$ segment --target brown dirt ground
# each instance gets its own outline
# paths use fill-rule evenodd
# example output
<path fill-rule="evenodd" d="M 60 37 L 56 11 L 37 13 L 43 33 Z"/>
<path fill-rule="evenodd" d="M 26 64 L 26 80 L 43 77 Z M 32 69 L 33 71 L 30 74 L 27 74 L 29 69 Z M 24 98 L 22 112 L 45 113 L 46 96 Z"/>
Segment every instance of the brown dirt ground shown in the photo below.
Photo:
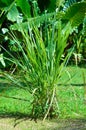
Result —
<path fill-rule="evenodd" d="M 56 119 L 52 120 L 47 120 L 43 122 L 44 121 L 38 120 L 37 122 L 33 121 L 30 120 L 25 118 L 21 119 L 9 118 L 0 118 L 0 130 L 86 130 L 86 119 L 83 119 L 79 120 L 81 119 L 73 120 L 60 120 Z"/>

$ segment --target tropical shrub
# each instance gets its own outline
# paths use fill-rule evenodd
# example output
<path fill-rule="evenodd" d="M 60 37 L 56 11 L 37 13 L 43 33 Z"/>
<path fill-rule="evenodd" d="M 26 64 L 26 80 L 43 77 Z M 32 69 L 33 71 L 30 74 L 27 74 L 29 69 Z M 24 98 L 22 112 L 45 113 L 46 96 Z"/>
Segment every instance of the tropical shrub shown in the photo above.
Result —
<path fill-rule="evenodd" d="M 25 30 L 20 27 L 22 34 L 23 39 L 22 40 L 22 44 L 19 40 L 14 34 L 11 34 L 12 39 L 15 41 L 15 45 L 18 47 L 21 52 L 22 53 L 17 52 L 17 56 L 16 57 L 14 56 L 7 51 L 7 53 L 9 53 L 10 57 L 11 58 L 3 57 L 7 60 L 10 61 L 15 65 L 17 66 L 17 72 L 13 74 L 14 69 L 13 67 L 13 72 L 12 70 L 10 75 L 10 73 L 4 73 L 5 78 L 7 77 L 12 83 L 18 85 L 16 86 L 24 87 L 28 88 L 29 94 L 30 92 L 33 96 L 33 101 L 32 106 L 33 104 L 32 112 L 31 116 L 35 118 L 38 117 L 42 117 L 46 118 L 48 116 L 52 116 L 58 114 L 58 103 L 56 95 L 56 90 L 59 77 L 60 78 L 63 67 L 67 59 L 64 60 L 64 63 L 60 63 L 63 52 L 66 45 L 66 42 L 70 32 L 71 26 L 69 22 L 65 27 L 62 27 L 62 24 L 60 20 L 58 22 L 55 20 L 54 20 L 51 25 L 46 25 L 48 26 L 47 29 L 46 37 L 44 40 L 40 31 L 37 27 L 33 26 L 33 28 L 32 30 L 30 26 L 29 29 L 29 36 L 28 34 L 28 30 Z M 56 108 L 57 106 L 57 110 Z"/>

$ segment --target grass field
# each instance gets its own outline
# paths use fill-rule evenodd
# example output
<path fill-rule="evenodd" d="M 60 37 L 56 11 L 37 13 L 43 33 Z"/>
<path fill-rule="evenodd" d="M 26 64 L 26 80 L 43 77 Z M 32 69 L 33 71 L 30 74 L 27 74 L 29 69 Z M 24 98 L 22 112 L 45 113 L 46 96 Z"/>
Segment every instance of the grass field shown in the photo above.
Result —
<path fill-rule="evenodd" d="M 64 73 L 58 84 L 57 92 L 58 102 L 59 109 L 58 114 L 59 112 L 58 117 L 59 119 L 66 118 L 85 118 L 86 116 L 86 102 L 85 98 L 86 92 L 85 94 L 86 86 L 85 80 L 86 78 L 86 69 L 84 68 L 74 67 L 76 66 L 70 67 L 70 66 L 66 68 L 66 72 L 65 70 Z M 0 115 L 20 116 L 22 117 L 24 116 L 28 116 L 30 112 L 31 106 L 30 101 L 31 103 L 32 97 L 28 91 L 14 87 L 15 86 L 5 85 L 1 85 L 0 88 Z M 16 99 L 17 98 L 19 99 Z"/>

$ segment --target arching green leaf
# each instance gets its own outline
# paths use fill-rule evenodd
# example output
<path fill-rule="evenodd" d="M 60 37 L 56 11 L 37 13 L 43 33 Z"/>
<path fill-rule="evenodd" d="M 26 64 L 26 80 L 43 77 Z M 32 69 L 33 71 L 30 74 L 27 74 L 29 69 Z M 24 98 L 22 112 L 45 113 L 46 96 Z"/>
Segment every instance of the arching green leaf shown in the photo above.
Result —
<path fill-rule="evenodd" d="M 77 26 L 81 24 L 82 22 L 83 24 L 83 20 L 85 16 L 86 10 L 86 2 L 79 2 L 81 3 L 76 3 L 69 7 L 65 14 L 63 18 L 70 21 L 72 26 L 75 27 L 73 26 Z"/>
<path fill-rule="evenodd" d="M 6 7 L 10 5 L 14 0 L 0 0 L 0 8 Z"/>
<path fill-rule="evenodd" d="M 16 0 L 17 6 L 19 6 L 25 16 L 28 18 L 30 17 L 30 6 L 27 0 Z"/>
<path fill-rule="evenodd" d="M 7 16 L 8 20 L 12 21 L 13 22 L 17 21 L 19 14 L 19 13 L 15 5 L 13 5 L 13 6 L 9 12 L 8 12 Z"/>

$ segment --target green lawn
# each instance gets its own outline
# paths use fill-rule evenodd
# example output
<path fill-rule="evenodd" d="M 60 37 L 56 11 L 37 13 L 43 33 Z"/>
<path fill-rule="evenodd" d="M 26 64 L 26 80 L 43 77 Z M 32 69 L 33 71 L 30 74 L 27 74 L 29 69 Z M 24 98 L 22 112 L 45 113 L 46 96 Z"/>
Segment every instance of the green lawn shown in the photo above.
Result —
<path fill-rule="evenodd" d="M 84 72 L 84 76 L 86 80 L 86 70 L 85 68 L 73 67 L 75 66 L 71 67 L 70 66 L 65 69 L 67 70 L 62 73 L 64 73 L 58 84 L 57 93 L 58 101 L 59 111 L 58 118 L 82 118 L 86 117 L 86 106 L 85 95 L 85 91 L 84 87 L 85 87 L 84 83 L 83 74 Z M 1 85 L 0 88 L 0 115 L 9 115 L 9 114 L 14 116 L 15 115 L 24 116 L 28 116 L 31 108 L 31 104 L 30 103 L 32 100 L 32 98 L 28 91 L 14 87 L 6 85 L 6 86 Z M 8 98 L 10 97 L 16 97 L 14 98 Z M 14 99 L 17 98 L 19 99 Z M 22 99 L 24 100 L 21 100 Z M 26 100 L 28 101 L 25 101 Z"/>

